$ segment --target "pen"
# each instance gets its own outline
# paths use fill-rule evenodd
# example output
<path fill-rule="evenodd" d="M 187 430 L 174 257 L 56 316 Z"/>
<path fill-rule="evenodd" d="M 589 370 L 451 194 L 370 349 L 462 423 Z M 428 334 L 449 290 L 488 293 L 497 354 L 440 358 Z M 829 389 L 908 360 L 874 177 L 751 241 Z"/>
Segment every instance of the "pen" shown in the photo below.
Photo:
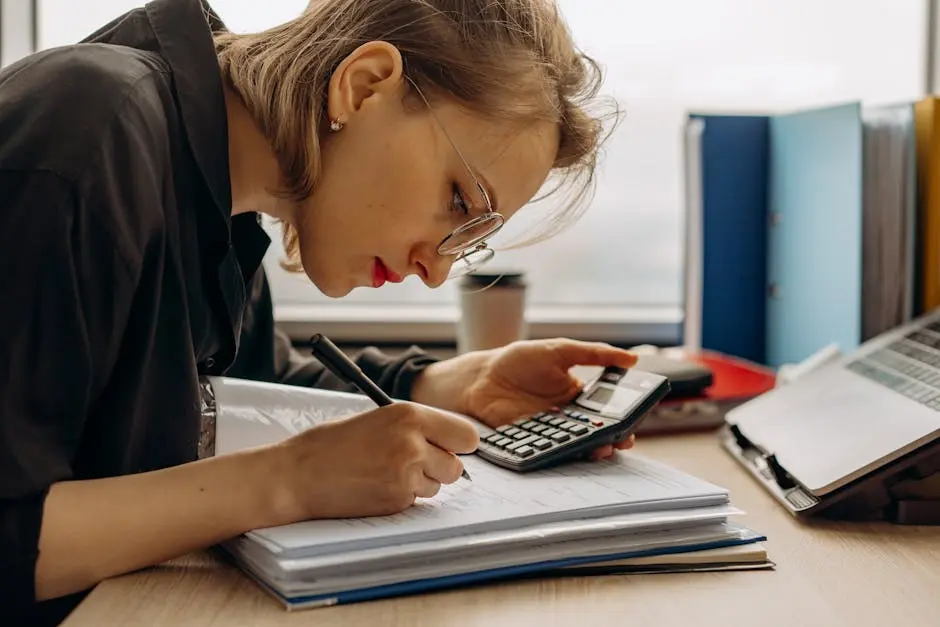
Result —
<path fill-rule="evenodd" d="M 357 387 L 379 406 L 391 405 L 394 401 L 351 360 L 328 338 L 321 334 L 314 334 L 309 341 L 312 352 L 319 361 L 339 378 Z M 465 468 L 460 475 L 465 479 L 472 480 Z"/>

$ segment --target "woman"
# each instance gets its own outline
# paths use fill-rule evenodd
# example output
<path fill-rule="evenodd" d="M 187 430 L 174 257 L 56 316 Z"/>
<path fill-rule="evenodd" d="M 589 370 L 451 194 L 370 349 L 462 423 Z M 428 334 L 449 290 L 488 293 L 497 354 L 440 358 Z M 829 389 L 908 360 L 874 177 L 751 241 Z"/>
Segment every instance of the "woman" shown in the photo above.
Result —
<path fill-rule="evenodd" d="M 478 442 L 474 428 L 440 409 L 463 412 L 494 426 L 572 398 L 579 386 L 567 371 L 573 364 L 631 366 L 633 355 L 606 345 L 563 340 L 527 342 L 438 362 L 415 348 L 397 358 L 366 350 L 358 362 L 388 392 L 406 401 L 310 431 L 281 444 L 230 456 L 198 460 L 199 416 L 198 376 L 216 374 L 322 387 L 341 387 L 316 362 L 300 357 L 274 328 L 270 295 L 260 263 L 269 241 L 257 220 L 264 213 L 282 222 L 289 266 L 304 272 L 323 293 L 338 298 L 358 286 L 377 287 L 415 273 L 431 288 L 443 283 L 454 267 L 471 267 L 491 254 L 484 241 L 535 195 L 552 173 L 589 182 L 602 126 L 585 111 L 596 85 L 590 64 L 577 53 L 553 6 L 540 0 L 315 0 L 300 18 L 260 34 L 231 35 L 201 0 L 157 0 L 110 23 L 80 45 L 37 53 L 0 73 L 0 294 L 0 421 L 1 608 L 14 608 L 32 624 L 58 621 L 86 589 L 106 578 L 210 545 L 250 529 L 312 518 L 396 513 L 458 478 L 463 468 L 454 453 L 472 452 Z"/>

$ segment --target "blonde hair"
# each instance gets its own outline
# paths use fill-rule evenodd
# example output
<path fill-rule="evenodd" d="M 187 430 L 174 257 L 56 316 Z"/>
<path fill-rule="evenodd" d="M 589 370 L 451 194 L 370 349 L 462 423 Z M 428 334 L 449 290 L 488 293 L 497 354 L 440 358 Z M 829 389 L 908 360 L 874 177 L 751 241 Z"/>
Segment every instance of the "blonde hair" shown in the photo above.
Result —
<path fill-rule="evenodd" d="M 588 111 L 596 100 L 602 80 L 599 64 L 576 47 L 565 23 L 552 0 L 311 0 L 307 10 L 296 19 L 262 32 L 248 34 L 220 33 L 214 38 L 224 80 L 238 93 L 270 142 L 285 175 L 285 196 L 296 201 L 309 197 L 320 173 L 320 136 L 328 126 L 326 107 L 327 88 L 334 68 L 357 47 L 369 41 L 385 41 L 395 46 L 402 56 L 404 72 L 432 102 L 437 95 L 451 98 L 470 110 L 493 119 L 524 123 L 545 120 L 559 123 L 560 139 L 552 174 L 558 180 L 552 192 L 567 186 L 572 195 L 568 203 L 559 207 L 554 227 L 529 242 L 548 237 L 581 214 L 593 189 L 598 151 L 605 134 L 605 115 Z M 289 269 L 299 270 L 297 234 L 285 224 L 283 238 Z"/>

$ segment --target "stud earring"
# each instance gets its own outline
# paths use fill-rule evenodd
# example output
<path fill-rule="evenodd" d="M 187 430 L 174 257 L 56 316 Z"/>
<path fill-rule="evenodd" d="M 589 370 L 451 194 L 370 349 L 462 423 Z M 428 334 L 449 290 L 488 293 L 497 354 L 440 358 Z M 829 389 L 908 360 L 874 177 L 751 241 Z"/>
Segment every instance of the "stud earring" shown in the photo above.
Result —
<path fill-rule="evenodd" d="M 332 120 L 330 123 L 330 127 L 332 131 L 336 132 L 340 131 L 343 127 L 343 123 L 338 120 Z"/>

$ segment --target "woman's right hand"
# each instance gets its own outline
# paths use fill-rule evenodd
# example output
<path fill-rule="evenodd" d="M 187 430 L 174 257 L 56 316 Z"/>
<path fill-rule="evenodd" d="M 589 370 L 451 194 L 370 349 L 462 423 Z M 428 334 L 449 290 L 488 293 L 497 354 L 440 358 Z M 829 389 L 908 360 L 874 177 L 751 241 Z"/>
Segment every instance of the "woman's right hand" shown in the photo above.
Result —
<path fill-rule="evenodd" d="M 276 445 L 271 451 L 276 457 L 277 483 L 283 488 L 278 499 L 280 514 L 293 522 L 297 520 L 394 514 L 411 506 L 417 497 L 433 497 L 444 484 L 451 484 L 460 478 L 464 467 L 456 453 L 473 453 L 479 442 L 478 432 L 468 420 L 431 407 L 408 402 L 396 403 L 342 419 L 321 424 Z"/>

